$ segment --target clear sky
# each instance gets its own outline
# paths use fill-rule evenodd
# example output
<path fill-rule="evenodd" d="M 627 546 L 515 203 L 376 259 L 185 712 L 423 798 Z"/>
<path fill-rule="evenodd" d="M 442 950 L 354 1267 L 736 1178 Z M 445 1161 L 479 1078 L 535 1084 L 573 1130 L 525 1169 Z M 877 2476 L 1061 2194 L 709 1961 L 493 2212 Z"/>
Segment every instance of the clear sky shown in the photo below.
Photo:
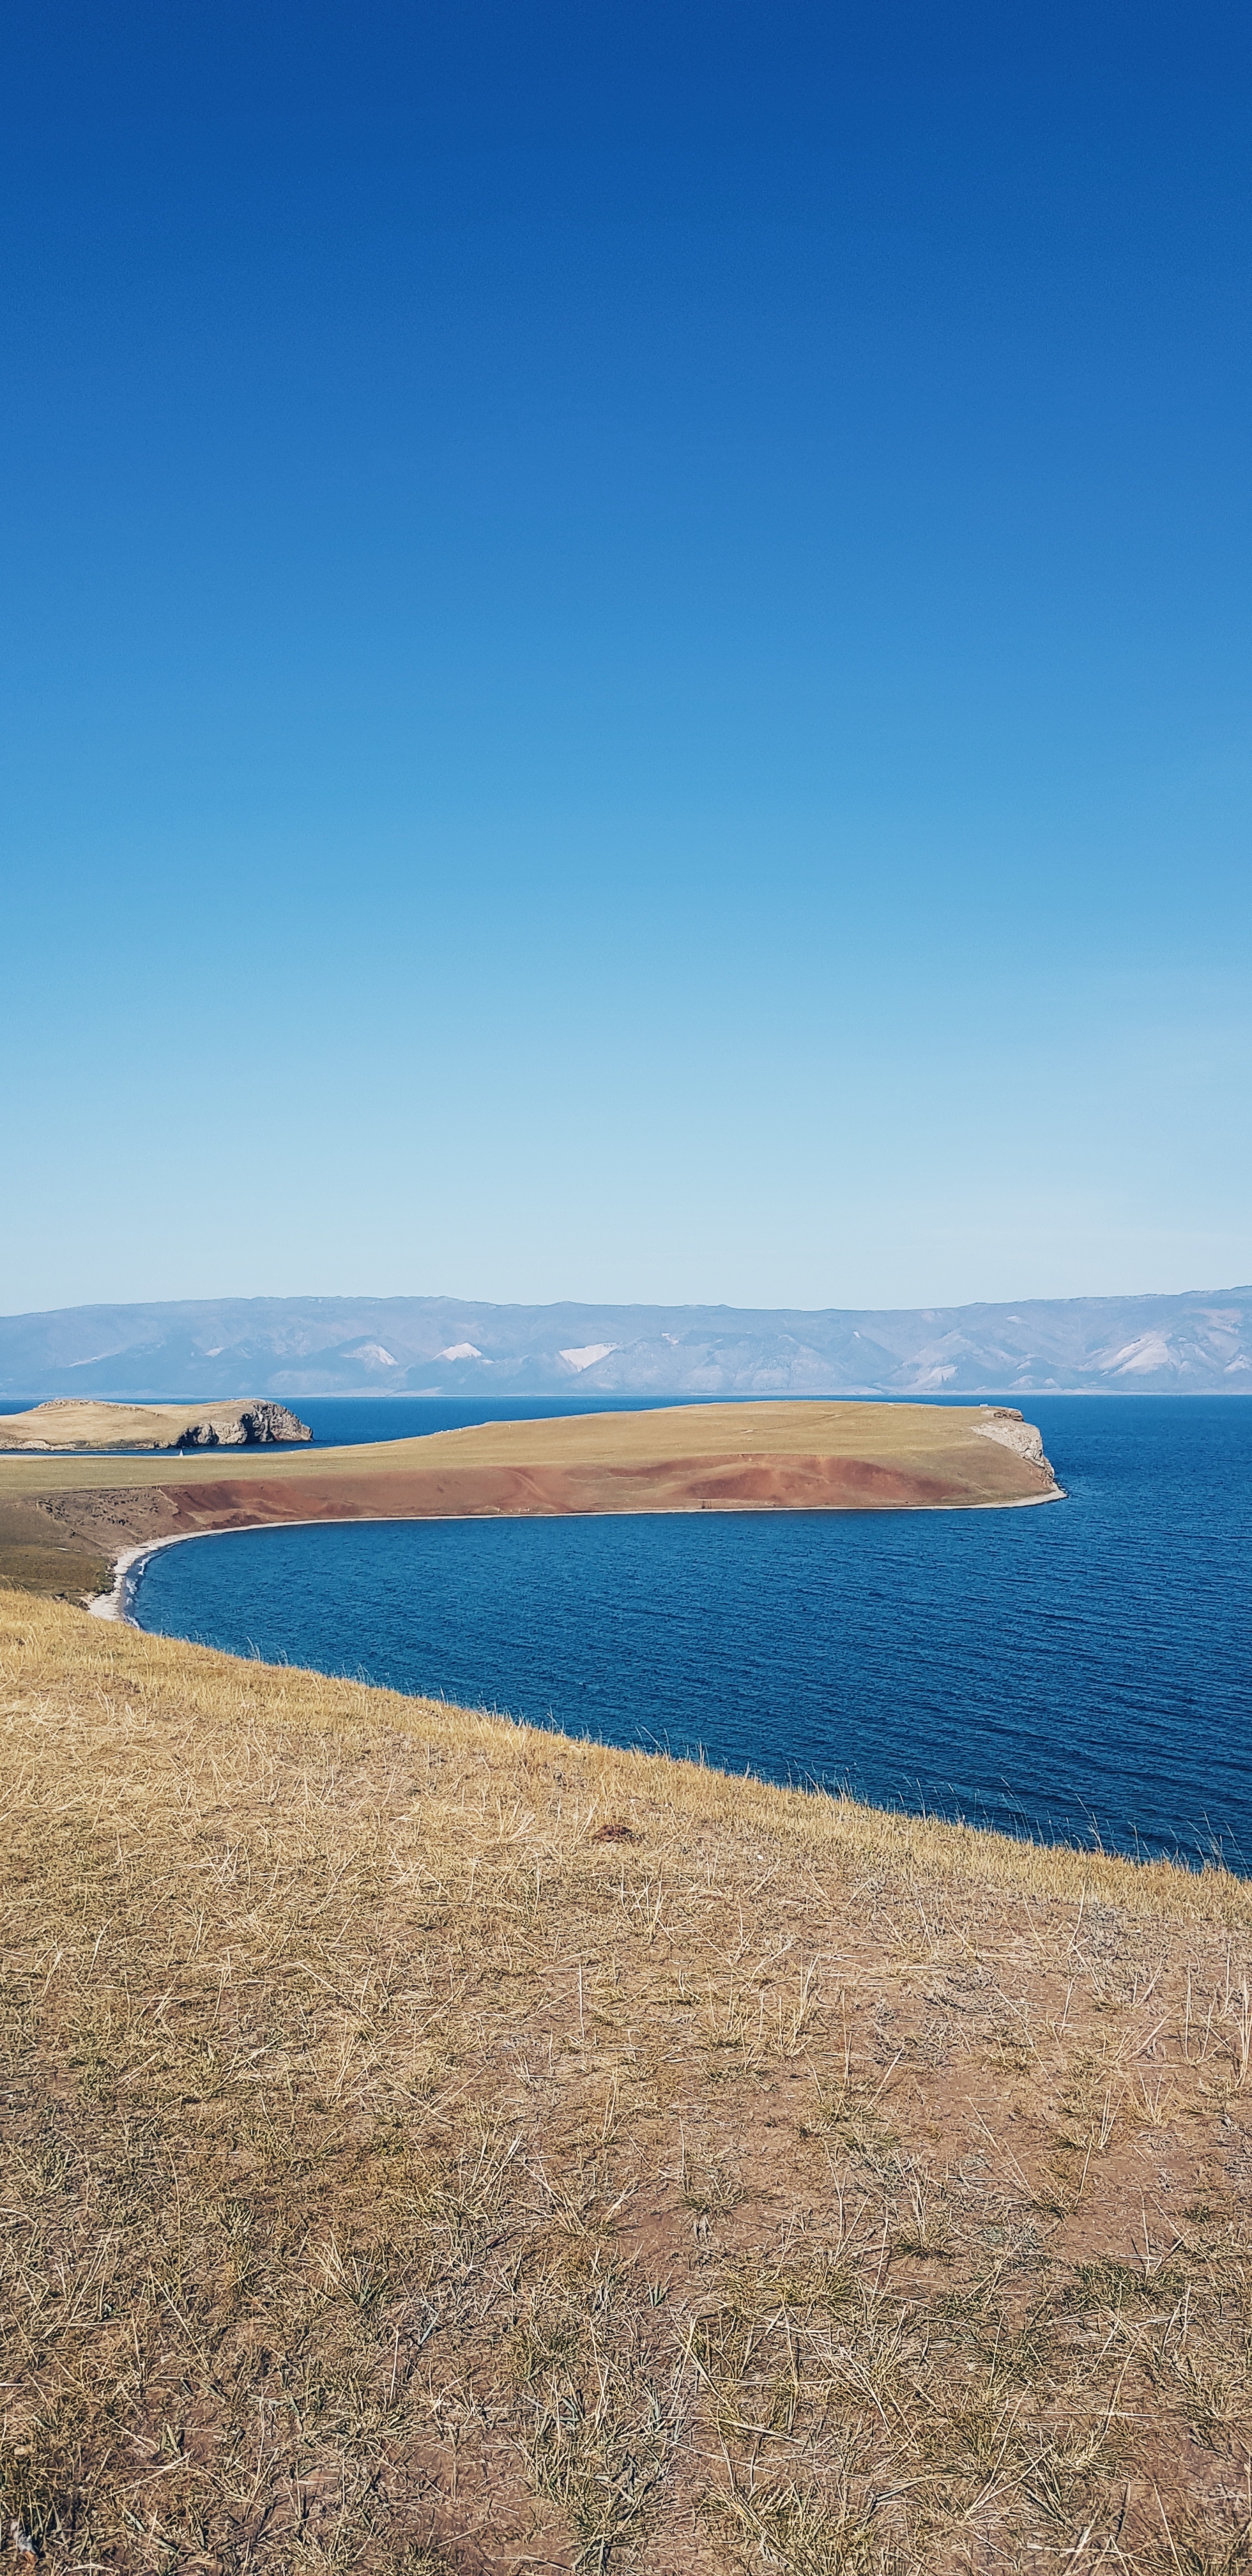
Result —
<path fill-rule="evenodd" d="M 692 0 L 308 0 L 17 2 L 7 15 L 2 184 L 11 306 L 4 422 L 6 768 L 0 1019 L 0 1308 L 210 1293 L 355 1292 L 892 1304 L 1231 1284 L 1252 1278 L 1249 1106 L 1252 36 L 1243 6 Z"/>

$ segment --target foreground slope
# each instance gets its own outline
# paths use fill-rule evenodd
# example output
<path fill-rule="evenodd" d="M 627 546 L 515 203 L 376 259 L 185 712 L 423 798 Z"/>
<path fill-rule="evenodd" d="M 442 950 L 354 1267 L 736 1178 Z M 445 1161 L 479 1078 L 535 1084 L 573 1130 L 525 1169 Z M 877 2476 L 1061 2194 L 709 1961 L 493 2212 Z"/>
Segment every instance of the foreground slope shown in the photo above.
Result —
<path fill-rule="evenodd" d="M 228 1470 L 213 1456 L 182 1459 L 176 1471 L 149 1458 L 0 1458 L 0 1572 L 23 1577 L 19 1557 L 42 1546 L 53 1554 L 53 1577 L 43 1588 L 83 1591 L 85 1583 L 55 1580 L 55 1549 L 73 1556 L 75 1568 L 164 1537 L 278 1521 L 717 1510 L 951 1508 L 1044 1501 L 1060 1493 L 1036 1431 L 1011 1410 L 843 1403 L 763 1404 L 677 1408 L 486 1425 L 414 1439 L 277 1456 L 232 1455 Z"/>
<path fill-rule="evenodd" d="M 1252 1893 L 1238 1881 L 1049 1851 L 702 1772 L 290 1670 L 268 1671 L 0 1589 L 5 2232 L 0 2277 L 6 2367 L 0 2505 L 57 2568 L 442 2571 L 781 2568 L 806 2576 L 842 2570 L 1234 2570 L 1248 2554 Z"/>

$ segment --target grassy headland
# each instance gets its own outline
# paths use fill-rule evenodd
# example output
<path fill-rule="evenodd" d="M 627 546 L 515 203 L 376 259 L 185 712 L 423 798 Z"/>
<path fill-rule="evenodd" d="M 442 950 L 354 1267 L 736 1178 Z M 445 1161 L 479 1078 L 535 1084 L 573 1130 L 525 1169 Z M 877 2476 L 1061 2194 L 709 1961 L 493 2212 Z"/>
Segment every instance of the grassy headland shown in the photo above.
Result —
<path fill-rule="evenodd" d="M 1046 1500 L 1059 1491 L 1030 1427 L 1002 1409 L 835 1402 L 760 1402 L 496 1423 L 419 1438 L 309 1452 L 212 1452 L 180 1458 L 176 1469 L 156 1458 L 0 1456 L 0 1575 L 29 1580 L 4 1551 L 40 1548 L 102 1563 L 125 1548 L 166 1536 L 279 1520 L 767 1509 L 921 1509 L 1005 1505 Z M 70 1594 L 88 1588 L 54 1571 L 39 1587 Z"/>
<path fill-rule="evenodd" d="M 796 2576 L 1051 2568 L 1207 2576 L 1248 2562 L 1252 2279 L 1246 2200 L 1252 2168 L 1252 1889 L 1235 1879 L 1048 1850 L 559 1738 L 472 1713 L 157 1640 L 16 1590 L 0 1590 L 3 1756 L 4 2405 L 0 2505 L 56 2567 L 261 2570 L 786 2569 Z"/>

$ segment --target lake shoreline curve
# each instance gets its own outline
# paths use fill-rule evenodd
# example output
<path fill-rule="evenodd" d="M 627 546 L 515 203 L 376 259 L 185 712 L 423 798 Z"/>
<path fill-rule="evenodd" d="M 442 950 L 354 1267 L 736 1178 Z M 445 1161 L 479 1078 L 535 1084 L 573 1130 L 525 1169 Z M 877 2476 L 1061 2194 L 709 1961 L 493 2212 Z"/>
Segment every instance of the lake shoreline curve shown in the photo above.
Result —
<path fill-rule="evenodd" d="M 95 1602 L 124 1597 L 125 1578 L 142 1554 L 169 1539 L 290 1523 L 715 1512 L 902 1511 L 1003 1508 L 1064 1498 L 1036 1428 L 1007 1406 L 884 1405 L 854 1401 L 762 1401 L 482 1424 L 402 1440 L 319 1450 L 184 1454 L 175 1469 L 153 1457 L 0 1457 L 0 1575 L 6 1535 L 29 1552 L 36 1543 L 50 1565 L 93 1562 L 95 1583 L 40 1584 Z"/>
<path fill-rule="evenodd" d="M 106 1591 L 86 1598 L 84 1605 L 93 1616 L 139 1627 L 129 1608 L 144 1569 L 156 1555 L 176 1545 L 210 1537 L 239 1536 L 300 1527 L 354 1527 L 363 1525 L 363 1517 L 318 1515 L 306 1518 L 272 1518 L 175 1532 L 121 1550 L 113 1562 L 113 1585 Z M 1064 1489 L 1058 1485 L 1048 1491 L 1001 1500 L 963 1505 L 929 1505 L 918 1507 L 929 1510 L 1015 1510 L 1067 1499 Z M 365 1525 L 381 1527 L 410 1526 L 411 1515 L 378 1515 L 367 1518 Z M 440 1521 L 466 1522 L 487 1517 L 510 1517 L 505 1514 L 438 1514 Z M 567 1512 L 542 1516 L 569 1519 L 594 1519 L 604 1514 Z M 719 1507 L 723 1514 L 730 1510 L 746 1516 L 759 1507 L 745 1504 Z M 650 1517 L 655 1515 L 620 1513 L 614 1517 Z M 676 1511 L 658 1517 L 682 1517 Z"/>

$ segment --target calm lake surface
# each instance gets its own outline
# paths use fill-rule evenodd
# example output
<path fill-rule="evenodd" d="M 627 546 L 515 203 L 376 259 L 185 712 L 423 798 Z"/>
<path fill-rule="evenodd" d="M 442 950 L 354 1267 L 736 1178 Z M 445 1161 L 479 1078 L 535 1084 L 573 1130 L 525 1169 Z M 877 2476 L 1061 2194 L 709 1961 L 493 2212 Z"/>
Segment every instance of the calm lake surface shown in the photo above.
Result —
<path fill-rule="evenodd" d="M 146 1629 L 477 1705 L 624 1745 L 654 1746 L 774 1780 L 844 1786 L 877 1802 L 962 1817 L 1037 1836 L 1252 1868 L 1252 1402 L 1225 1398 L 1027 1398 L 1069 1500 L 1011 1512 L 746 1515 L 325 1526 L 214 1536 L 158 1553 L 139 1576 L 132 1613 Z M 303 1406 L 321 1440 L 387 1436 L 401 1436 L 487 1415 L 487 1406 L 323 1401 Z"/>

